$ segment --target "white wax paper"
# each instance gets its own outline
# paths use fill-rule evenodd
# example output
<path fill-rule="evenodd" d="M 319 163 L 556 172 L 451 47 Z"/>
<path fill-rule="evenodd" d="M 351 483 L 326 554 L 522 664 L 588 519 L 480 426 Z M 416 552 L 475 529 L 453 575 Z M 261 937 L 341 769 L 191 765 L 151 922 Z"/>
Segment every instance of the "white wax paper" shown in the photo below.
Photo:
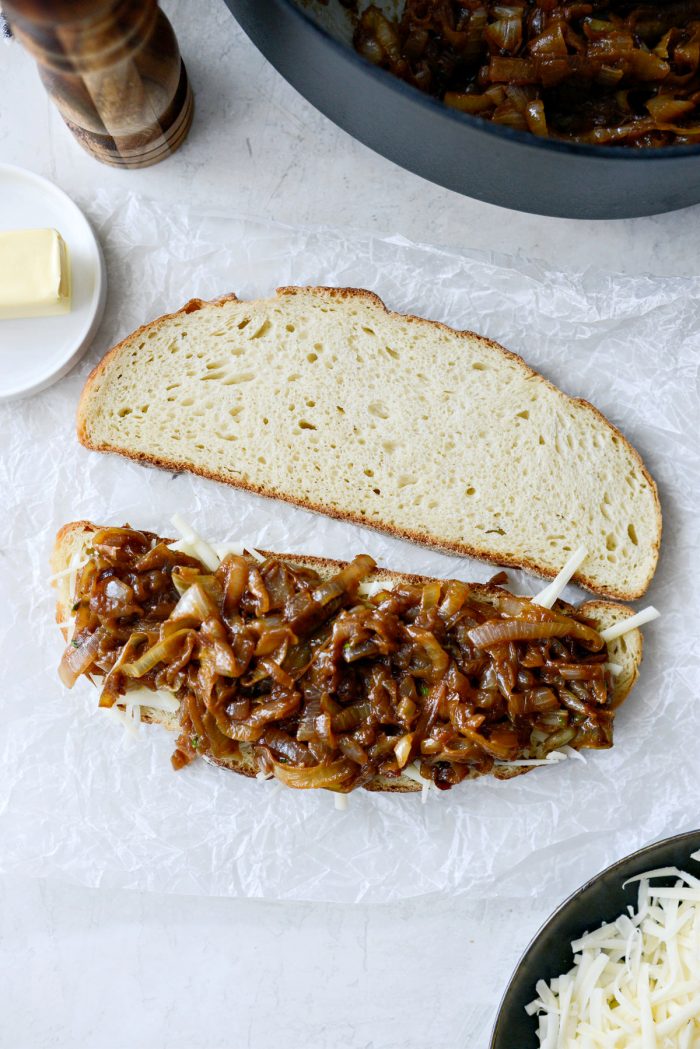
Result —
<path fill-rule="evenodd" d="M 29 400 L 2 408 L 0 661 L 2 666 L 0 768 L 0 870 L 61 877 L 78 883 L 186 893 L 327 901 L 386 901 L 432 893 L 560 897 L 613 859 L 653 839 L 696 826 L 700 818 L 700 705 L 698 698 L 700 591 L 698 587 L 700 280 L 554 274 L 545 264 L 441 251 L 393 237 L 325 229 L 295 229 L 162 206 L 130 195 L 101 194 L 82 203 L 103 241 L 111 286 L 104 322 L 89 358 L 57 386 Z M 87 373 L 108 347 L 139 325 L 195 296 L 213 297 L 232 290 L 244 298 L 268 295 L 276 285 L 295 283 L 367 286 L 390 305 L 481 332 L 506 344 L 569 393 L 589 398 L 632 440 L 659 484 L 666 524 L 659 570 L 648 595 L 664 616 L 646 628 L 646 655 L 639 684 L 617 718 L 614 750 L 540 769 L 509 783 L 482 780 L 427 798 L 359 793 L 338 813 L 330 795 L 246 780 L 199 762 L 178 774 L 169 767 L 173 738 L 163 729 L 144 725 L 135 739 L 97 707 L 97 694 L 86 680 L 67 693 L 55 674 L 63 645 L 54 622 L 54 598 L 45 578 L 55 530 L 71 519 L 142 526 L 170 535 L 170 516 L 178 510 L 209 538 L 243 537 L 266 548 L 347 557 L 366 550 L 387 567 L 476 580 L 489 578 L 492 569 L 196 478 L 152 469 L 82 449 L 73 434 L 76 402 Z M 514 588 L 531 593 L 539 587 L 534 578 L 512 572 Z"/>

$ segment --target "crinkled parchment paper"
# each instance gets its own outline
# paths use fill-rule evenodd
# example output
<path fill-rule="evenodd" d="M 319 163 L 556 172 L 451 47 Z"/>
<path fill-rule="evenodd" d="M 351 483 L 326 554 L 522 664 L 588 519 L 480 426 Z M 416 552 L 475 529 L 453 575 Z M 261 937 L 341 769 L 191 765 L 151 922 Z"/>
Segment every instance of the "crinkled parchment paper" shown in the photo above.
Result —
<path fill-rule="evenodd" d="M 542 264 L 447 252 L 389 237 L 324 229 L 295 229 L 165 207 L 131 196 L 100 195 L 82 202 L 105 247 L 110 283 L 108 310 L 91 355 L 68 377 L 44 394 L 2 409 L 0 658 L 4 673 L 1 701 L 0 866 L 8 871 L 147 890 L 285 899 L 386 901 L 440 891 L 484 896 L 561 896 L 613 859 L 653 839 L 700 823 L 700 708 L 698 684 L 700 453 L 700 280 L 554 274 Z M 79 518 L 144 526 L 169 535 L 169 517 L 178 510 L 210 538 L 241 537 L 267 548 L 344 557 L 366 550 L 385 566 L 483 581 L 493 570 L 194 477 L 152 469 L 81 449 L 74 435 L 75 404 L 88 371 L 110 345 L 141 324 L 195 296 L 212 297 L 233 290 L 243 298 L 269 294 L 276 285 L 295 283 L 366 286 L 380 294 L 387 304 L 481 332 L 502 342 L 567 391 L 591 400 L 634 442 L 659 484 L 666 523 L 662 559 L 649 595 L 664 617 L 646 628 L 647 646 L 641 681 L 617 718 L 614 749 L 532 772 L 512 782 L 479 781 L 430 797 L 353 794 L 347 812 L 337 812 L 329 794 L 297 792 L 227 774 L 200 762 L 176 775 L 169 765 L 173 739 L 162 729 L 143 725 L 136 739 L 97 707 L 97 692 L 84 680 L 68 694 L 55 675 L 62 648 L 46 578 L 53 535 L 64 522 Z M 512 572 L 513 585 L 527 593 L 539 588 L 532 577 Z"/>

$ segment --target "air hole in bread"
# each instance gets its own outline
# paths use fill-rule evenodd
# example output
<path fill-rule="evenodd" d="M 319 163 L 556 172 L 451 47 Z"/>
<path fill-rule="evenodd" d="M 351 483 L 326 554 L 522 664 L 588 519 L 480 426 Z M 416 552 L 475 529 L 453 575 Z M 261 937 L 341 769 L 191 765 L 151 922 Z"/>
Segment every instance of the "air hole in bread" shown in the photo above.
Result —
<path fill-rule="evenodd" d="M 120 418 L 122 418 L 132 413 L 132 409 L 129 407 L 124 407 L 119 410 L 118 414 Z"/>
<path fill-rule="evenodd" d="M 316 430 L 317 428 L 316 426 L 306 420 L 299 420 L 299 424 L 300 429 L 305 430 Z"/>
<path fill-rule="evenodd" d="M 390 440 L 386 440 L 382 442 L 382 447 L 384 451 L 390 454 L 394 452 L 397 446 L 396 442 Z"/>
<path fill-rule="evenodd" d="M 465 494 L 468 496 L 472 496 L 476 494 L 476 490 L 474 487 L 470 486 L 465 490 Z"/>
<path fill-rule="evenodd" d="M 306 406 L 312 408 L 316 406 L 316 402 L 315 401 L 310 399 L 306 401 Z"/>
<path fill-rule="evenodd" d="M 296 329 L 294 324 L 290 323 L 286 325 L 286 331 L 291 333 L 295 332 Z"/>
<path fill-rule="evenodd" d="M 398 487 L 401 488 L 414 484 L 417 482 L 416 476 L 404 474 L 399 476 L 398 481 Z"/>
<path fill-rule="evenodd" d="M 388 407 L 383 402 L 375 401 L 368 406 L 368 412 L 374 416 L 383 419 L 387 419 L 390 413 Z"/>
<path fill-rule="evenodd" d="M 515 414 L 517 418 L 521 418 L 525 420 L 529 420 L 529 412 L 528 410 L 524 410 Z"/>
<path fill-rule="evenodd" d="M 250 372 L 244 372 L 233 375 L 223 381 L 223 385 L 227 386 L 240 384 L 252 381 L 255 377 L 254 373 Z"/>
<path fill-rule="evenodd" d="M 387 354 L 394 359 L 398 360 L 400 359 L 400 355 L 396 350 L 389 346 L 386 346 L 385 349 Z"/>
<path fill-rule="evenodd" d="M 374 472 L 373 470 L 368 468 L 364 470 L 364 474 L 368 477 L 372 477 L 374 476 Z"/>
<path fill-rule="evenodd" d="M 613 533 L 609 533 L 606 538 L 606 549 L 609 551 L 614 551 L 618 546 L 617 539 Z"/>
<path fill-rule="evenodd" d="M 545 444 L 545 440 L 543 436 L 541 435 L 539 435 L 539 443 L 540 445 L 544 445 Z"/>
<path fill-rule="evenodd" d="M 474 370 L 481 371 L 485 371 L 487 370 L 485 365 L 484 364 L 479 362 L 476 362 L 472 364 L 472 369 Z"/>
<path fill-rule="evenodd" d="M 376 336 L 376 332 L 371 328 L 366 326 L 362 326 L 362 331 L 371 336 Z"/>
<path fill-rule="evenodd" d="M 636 546 L 638 545 L 638 539 L 636 531 L 634 524 L 630 523 L 627 530 L 628 535 L 631 542 Z"/>
<path fill-rule="evenodd" d="M 250 336 L 251 341 L 257 339 L 264 337 L 271 328 L 272 326 L 270 319 L 265 319 L 255 332 Z"/>
<path fill-rule="evenodd" d="M 237 326 L 239 330 L 243 330 L 250 322 L 250 317 L 245 317 L 247 318 L 244 318 L 239 322 Z"/>
<path fill-rule="evenodd" d="M 381 490 L 378 488 L 373 488 L 372 490 L 374 493 L 375 494 L 379 495 L 381 494 Z"/>
<path fill-rule="evenodd" d="M 309 363 L 313 363 L 317 361 L 319 356 L 315 353 L 309 353 L 306 358 Z"/>

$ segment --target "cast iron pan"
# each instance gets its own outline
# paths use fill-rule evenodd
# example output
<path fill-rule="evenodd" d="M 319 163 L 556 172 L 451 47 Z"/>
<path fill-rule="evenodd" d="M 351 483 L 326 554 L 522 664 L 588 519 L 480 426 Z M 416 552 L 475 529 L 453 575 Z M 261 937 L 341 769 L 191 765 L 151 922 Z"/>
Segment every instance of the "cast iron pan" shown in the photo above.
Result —
<path fill-rule="evenodd" d="M 456 112 L 367 62 L 304 14 L 291 0 L 225 0 L 249 38 L 295 88 L 331 120 L 377 152 L 425 178 L 463 194 L 512 209 L 551 216 L 606 219 L 648 215 L 677 209 L 700 202 L 700 145 L 647 150 L 576 145 L 541 139 Z"/>
<path fill-rule="evenodd" d="M 583 886 L 559 907 L 535 937 L 518 964 L 502 1000 L 489 1049 L 538 1049 L 537 1021 L 525 1014 L 525 1006 L 536 997 L 535 986 L 539 979 L 549 980 L 570 970 L 573 964 L 570 942 L 605 922 L 612 921 L 625 911 L 628 904 L 637 905 L 638 884 L 623 886 L 624 880 L 650 870 L 673 866 L 698 876 L 700 864 L 689 857 L 700 848 L 700 831 L 691 831 L 653 844 L 617 862 Z M 673 884 L 674 878 L 668 878 L 666 883 Z M 664 884 L 663 879 L 654 884 Z"/>

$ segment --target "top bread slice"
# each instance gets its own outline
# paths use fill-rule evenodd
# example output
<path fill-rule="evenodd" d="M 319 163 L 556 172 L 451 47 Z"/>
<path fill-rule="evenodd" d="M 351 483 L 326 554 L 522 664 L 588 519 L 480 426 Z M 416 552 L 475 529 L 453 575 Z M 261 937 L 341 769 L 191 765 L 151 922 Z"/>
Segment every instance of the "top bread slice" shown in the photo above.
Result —
<path fill-rule="evenodd" d="M 514 355 L 488 339 L 422 319 L 390 312 L 374 294 L 356 289 L 282 288 L 269 300 L 242 302 L 232 295 L 211 303 L 195 300 L 136 331 L 109 352 L 88 379 L 78 409 L 78 435 L 82 444 L 176 470 L 185 470 L 440 548 L 552 577 L 581 543 L 590 551 L 575 580 L 594 593 L 629 600 L 644 594 L 656 567 L 662 520 L 655 485 L 638 454 L 621 433 L 587 402 L 568 397 Z"/>
<path fill-rule="evenodd" d="M 53 581 L 57 591 L 56 620 L 67 640 L 73 597 L 68 569 L 82 562 L 89 550 L 92 536 L 100 527 L 86 520 L 66 524 L 57 535 L 51 557 L 51 570 L 61 576 Z M 614 680 L 613 707 L 618 707 L 626 698 L 637 680 L 643 653 L 643 641 L 640 629 L 634 629 L 608 644 L 609 659 L 619 667 Z M 602 630 L 632 615 L 629 607 L 615 602 L 592 599 L 579 607 L 580 614 L 589 618 Z M 273 554 L 293 566 L 312 568 L 325 578 L 338 572 L 347 563 L 308 555 Z M 208 758 L 210 762 L 249 777 L 257 775 L 257 766 L 251 745 L 242 744 L 237 757 L 219 760 Z M 421 789 L 421 784 L 407 775 L 396 778 L 376 777 L 364 788 L 372 791 L 413 792 Z M 179 715 L 141 703 L 140 720 L 162 725 L 169 730 L 178 731 Z M 391 585 L 397 582 L 424 583 L 428 581 L 426 577 L 376 568 L 366 582 L 380 582 Z M 531 767 L 506 764 L 494 766 L 493 775 L 499 779 L 509 779 L 529 771 Z M 488 584 L 470 584 L 470 590 L 481 599 L 490 600 L 498 591 Z M 259 551 L 265 556 L 271 555 L 269 551 Z"/>

